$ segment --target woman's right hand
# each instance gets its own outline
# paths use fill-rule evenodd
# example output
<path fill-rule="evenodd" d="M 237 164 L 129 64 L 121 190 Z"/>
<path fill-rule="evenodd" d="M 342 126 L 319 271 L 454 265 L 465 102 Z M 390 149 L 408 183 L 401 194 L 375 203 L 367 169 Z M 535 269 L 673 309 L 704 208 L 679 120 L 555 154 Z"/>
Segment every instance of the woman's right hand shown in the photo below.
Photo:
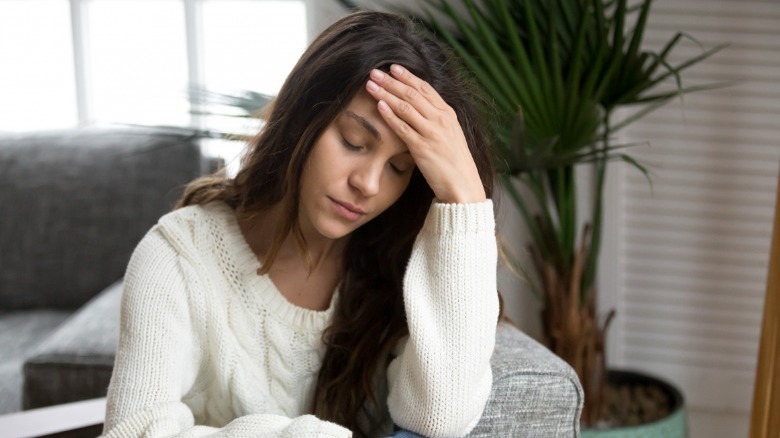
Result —
<path fill-rule="evenodd" d="M 389 75 L 379 70 L 372 70 L 366 89 L 378 101 L 377 106 L 382 117 L 407 146 L 418 167 L 440 202 L 447 203 L 464 203 L 485 201 L 486 197 L 484 187 L 455 112 L 431 85 L 419 78 L 403 67 L 393 64 Z"/>

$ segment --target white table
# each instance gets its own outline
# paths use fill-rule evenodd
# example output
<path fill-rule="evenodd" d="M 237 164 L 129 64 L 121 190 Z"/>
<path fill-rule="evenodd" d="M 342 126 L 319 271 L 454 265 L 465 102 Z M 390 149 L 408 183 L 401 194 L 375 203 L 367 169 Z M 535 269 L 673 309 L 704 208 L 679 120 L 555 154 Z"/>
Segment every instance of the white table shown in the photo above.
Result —
<path fill-rule="evenodd" d="M 0 415 L 0 435 L 4 438 L 27 438 L 78 429 L 102 423 L 104 421 L 106 398 L 99 398 L 90 400 L 82 401 L 2 415 Z"/>

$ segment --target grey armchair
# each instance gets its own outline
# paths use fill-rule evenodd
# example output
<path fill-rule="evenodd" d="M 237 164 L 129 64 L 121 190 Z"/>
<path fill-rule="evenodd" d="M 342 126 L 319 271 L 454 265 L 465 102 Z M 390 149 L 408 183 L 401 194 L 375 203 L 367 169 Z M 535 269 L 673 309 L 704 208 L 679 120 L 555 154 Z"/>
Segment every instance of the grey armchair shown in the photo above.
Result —
<path fill-rule="evenodd" d="M 104 396 L 112 369 L 118 313 L 111 312 L 109 300 L 118 293 L 110 286 L 122 277 L 131 253 L 137 243 L 160 216 L 171 209 L 183 184 L 202 173 L 210 162 L 202 157 L 197 143 L 179 135 L 140 129 L 83 129 L 24 134 L 0 134 L 0 249 L 0 413 Z M 78 312 L 74 312 L 96 296 L 95 300 Z"/>
<path fill-rule="evenodd" d="M 181 185 L 215 165 L 203 159 L 196 144 L 177 135 L 141 130 L 76 130 L 37 134 L 0 136 L 0 205 L 4 225 L 0 229 L 0 359 L 0 413 L 105 396 L 112 370 L 117 340 L 122 275 L 134 246 L 163 213 L 169 211 Z M 583 397 L 575 372 L 559 358 L 509 324 L 501 323 L 497 329 L 497 344 L 492 360 L 494 384 L 484 415 L 469 437 L 579 437 L 579 419 Z M 101 431 L 97 428 L 85 433 L 94 435 Z"/>

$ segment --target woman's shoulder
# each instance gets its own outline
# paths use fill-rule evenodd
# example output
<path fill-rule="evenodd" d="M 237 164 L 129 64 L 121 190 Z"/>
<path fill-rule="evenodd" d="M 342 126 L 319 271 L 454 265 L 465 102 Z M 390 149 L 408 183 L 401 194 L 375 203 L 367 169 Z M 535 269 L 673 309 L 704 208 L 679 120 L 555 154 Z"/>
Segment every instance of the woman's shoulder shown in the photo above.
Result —
<path fill-rule="evenodd" d="M 209 242 L 234 232 L 236 219 L 233 209 L 227 204 L 221 201 L 215 201 L 207 204 L 186 206 L 175 210 L 161 217 L 152 231 L 160 233 L 179 253 L 201 252 L 200 249 Z"/>
<path fill-rule="evenodd" d="M 215 228 L 230 228 L 230 226 L 235 220 L 235 215 L 233 210 L 229 205 L 222 201 L 214 201 L 207 204 L 186 206 L 175 210 L 161 217 L 156 226 L 158 228 L 166 234 L 172 234 L 179 235 L 184 234 L 193 237 L 198 236 L 202 238 L 207 236 L 200 233 L 206 229 L 211 229 L 212 233 Z"/>
<path fill-rule="evenodd" d="M 191 228 L 206 222 L 212 221 L 223 222 L 228 220 L 234 215 L 233 210 L 229 205 L 222 201 L 215 201 L 205 204 L 191 205 L 174 210 L 162 216 L 158 222 L 158 226 L 168 228 Z"/>

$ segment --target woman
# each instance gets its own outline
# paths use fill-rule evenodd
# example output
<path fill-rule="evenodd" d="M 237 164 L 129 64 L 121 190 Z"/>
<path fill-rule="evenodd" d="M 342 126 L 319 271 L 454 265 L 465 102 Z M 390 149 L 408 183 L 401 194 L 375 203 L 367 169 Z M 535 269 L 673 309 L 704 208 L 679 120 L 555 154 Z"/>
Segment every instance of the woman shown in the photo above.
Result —
<path fill-rule="evenodd" d="M 388 436 L 394 427 L 425 436 L 458 436 L 467 434 L 480 418 L 491 389 L 490 361 L 499 309 L 495 282 L 496 248 L 491 197 L 493 173 L 485 139 L 468 90 L 451 58 L 402 17 L 363 11 L 338 20 L 312 43 L 287 78 L 260 133 L 252 141 L 236 178 L 206 177 L 190 184 L 177 210 L 163 217 L 137 247 L 126 271 L 119 349 L 109 391 L 105 429 L 106 436 L 268 436 L 311 437 Z"/>

